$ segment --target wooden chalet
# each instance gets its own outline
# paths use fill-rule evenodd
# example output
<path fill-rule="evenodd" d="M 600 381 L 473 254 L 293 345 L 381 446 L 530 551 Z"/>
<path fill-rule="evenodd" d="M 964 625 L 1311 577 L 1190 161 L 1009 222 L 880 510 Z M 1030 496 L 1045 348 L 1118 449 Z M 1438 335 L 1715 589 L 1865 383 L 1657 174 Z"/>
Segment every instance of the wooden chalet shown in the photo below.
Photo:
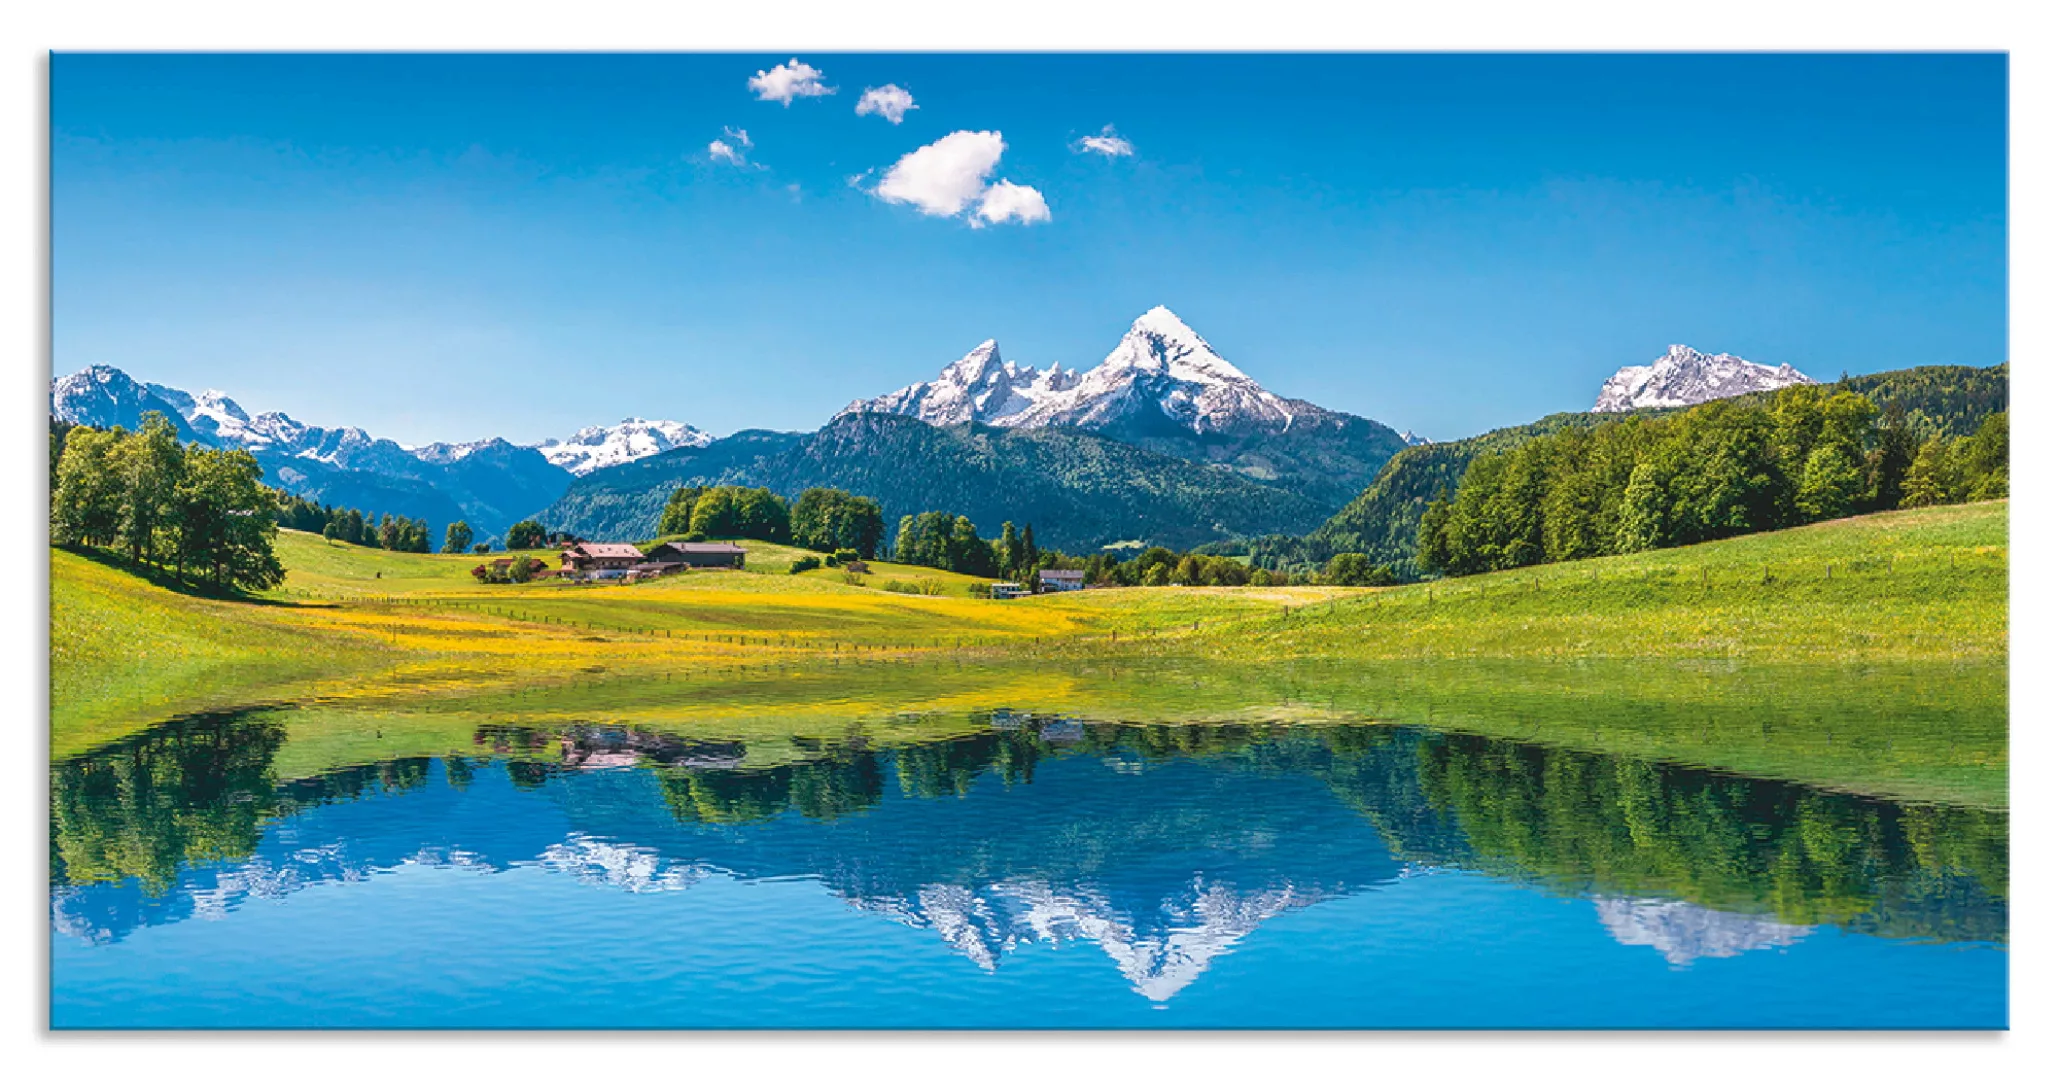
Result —
<path fill-rule="evenodd" d="M 620 543 L 580 543 L 562 551 L 562 569 L 574 573 L 589 573 L 608 570 L 625 571 L 646 560 L 645 554 L 632 544 Z"/>

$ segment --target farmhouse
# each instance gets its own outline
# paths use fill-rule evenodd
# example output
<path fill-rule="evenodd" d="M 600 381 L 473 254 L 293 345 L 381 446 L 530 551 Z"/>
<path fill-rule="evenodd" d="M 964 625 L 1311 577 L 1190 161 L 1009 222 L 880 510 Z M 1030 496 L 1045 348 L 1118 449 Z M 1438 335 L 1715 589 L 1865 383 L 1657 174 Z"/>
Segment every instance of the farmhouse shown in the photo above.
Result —
<path fill-rule="evenodd" d="M 1044 569 L 1037 572 L 1042 591 L 1078 591 L 1084 588 L 1084 572 L 1079 570 L 1058 570 Z"/>
<path fill-rule="evenodd" d="M 676 541 L 659 545 L 650 552 L 648 558 L 652 562 L 679 565 L 689 567 L 716 567 L 743 568 L 746 549 L 733 543 L 693 543 Z"/>
<path fill-rule="evenodd" d="M 990 584 L 990 594 L 993 599 L 1012 599 L 1029 595 L 1028 591 L 1019 584 L 1014 582 L 995 582 Z"/>
<path fill-rule="evenodd" d="M 633 544 L 617 543 L 578 543 L 562 552 L 562 569 L 572 573 L 590 573 L 607 570 L 624 571 L 645 560 L 644 554 Z"/>

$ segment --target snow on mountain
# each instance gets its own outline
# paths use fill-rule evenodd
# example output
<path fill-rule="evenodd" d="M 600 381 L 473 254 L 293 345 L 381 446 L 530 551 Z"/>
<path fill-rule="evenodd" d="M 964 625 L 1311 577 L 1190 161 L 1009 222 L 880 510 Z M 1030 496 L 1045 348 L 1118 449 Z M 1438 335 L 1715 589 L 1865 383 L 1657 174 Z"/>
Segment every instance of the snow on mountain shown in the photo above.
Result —
<path fill-rule="evenodd" d="M 1711 400 L 1816 381 L 1787 364 L 1776 367 L 1747 361 L 1729 354 L 1704 354 L 1688 346 L 1676 344 L 1652 364 L 1622 367 L 1604 383 L 1591 412 L 1617 412 L 1646 407 L 1673 407 L 1699 404 Z"/>
<path fill-rule="evenodd" d="M 713 441 L 712 436 L 689 425 L 675 421 L 630 418 L 613 425 L 585 427 L 566 440 L 547 440 L 536 447 L 552 463 L 579 477 L 599 469 L 636 460 L 681 447 L 701 447 Z"/>
<path fill-rule="evenodd" d="M 174 387 L 138 382 L 119 369 L 98 365 L 51 381 L 51 414 L 69 422 L 136 429 L 145 411 L 163 411 L 187 439 L 301 458 L 347 469 L 359 469 L 397 475 L 412 474 L 412 462 L 449 466 L 486 449 L 512 450 L 515 446 L 497 437 L 462 443 L 439 442 L 413 448 L 375 437 L 358 427 L 325 428 L 304 424 L 279 411 L 253 415 L 221 391 L 209 390 L 196 394 Z M 536 447 L 549 462 L 576 475 L 685 446 L 705 446 L 713 437 L 677 421 L 632 419 L 614 425 L 587 427 L 567 440 L 549 440 Z"/>
<path fill-rule="evenodd" d="M 440 442 L 419 446 L 403 447 L 407 452 L 422 461 L 437 464 L 449 464 L 461 461 L 481 451 L 498 448 L 512 448 L 513 444 L 499 437 L 490 438 L 457 444 Z"/>
<path fill-rule="evenodd" d="M 854 402 L 838 415 L 860 412 L 882 412 L 915 417 L 936 426 L 972 422 L 1008 427 L 1012 418 L 1076 386 L 1080 376 L 1055 365 L 1044 371 L 1003 360 L 997 343 L 990 338 L 944 369 L 935 381 L 918 383 L 869 401 Z"/>
<path fill-rule="evenodd" d="M 1406 446 L 1417 446 L 1428 445 L 1434 442 L 1432 439 L 1418 435 L 1411 430 L 1406 430 L 1400 433 L 1400 437 Z"/>
<path fill-rule="evenodd" d="M 92 365 L 78 372 L 51 380 L 50 411 L 52 416 L 70 423 L 104 427 L 121 427 L 132 432 L 141 427 L 143 414 L 153 411 L 163 413 L 179 430 L 181 437 L 190 439 L 196 436 L 178 406 L 162 397 L 150 387 L 136 381 L 119 369 L 106 365 Z"/>
<path fill-rule="evenodd" d="M 912 416 L 940 425 L 971 421 L 1003 427 L 1073 426 L 1096 430 L 1128 425 L 1161 426 L 1166 422 L 1199 435 L 1258 426 L 1282 432 L 1315 407 L 1275 396 L 1214 351 L 1210 344 L 1170 310 L 1160 305 L 1138 317 L 1110 355 L 1082 376 L 1056 366 L 1041 370 L 1004 361 L 995 342 L 987 341 L 945 369 L 936 380 L 852 404 L 840 413 L 883 412 Z"/>
<path fill-rule="evenodd" d="M 1035 878 L 975 885 L 935 884 L 922 886 L 914 897 L 866 897 L 854 901 L 859 908 L 892 917 L 906 925 L 933 929 L 948 946 L 988 972 L 997 970 L 1003 957 L 1026 944 L 1092 941 L 1112 960 L 1135 991 L 1152 1002 L 1167 1002 L 1203 974 L 1212 960 L 1226 953 L 1267 919 L 1326 899 L 1329 893 L 1286 886 L 1248 892 L 1196 876 L 1182 894 L 1167 897 L 1145 920 L 1123 911 L 1097 887 L 1064 887 Z"/>
<path fill-rule="evenodd" d="M 1807 936 L 1812 928 L 1785 924 L 1769 918 L 1710 909 L 1686 901 L 1631 898 L 1597 898 L 1593 901 L 1601 922 L 1613 938 L 1624 945 L 1649 946 L 1661 952 L 1674 967 L 1685 967 L 1695 959 L 1735 957 L 1746 951 L 1785 947 Z"/>

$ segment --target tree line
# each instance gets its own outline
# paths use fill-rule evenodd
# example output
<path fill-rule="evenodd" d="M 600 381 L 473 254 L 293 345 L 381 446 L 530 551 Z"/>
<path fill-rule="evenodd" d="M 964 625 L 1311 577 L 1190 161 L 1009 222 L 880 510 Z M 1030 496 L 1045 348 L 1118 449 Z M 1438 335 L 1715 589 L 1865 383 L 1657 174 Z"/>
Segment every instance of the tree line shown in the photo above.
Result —
<path fill-rule="evenodd" d="M 163 414 L 150 411 L 138 431 L 76 427 L 53 433 L 54 467 L 50 514 L 51 540 L 57 544 L 117 553 L 139 568 L 152 567 L 170 573 L 177 583 L 203 583 L 219 588 L 265 589 L 282 582 L 285 573 L 274 552 L 276 494 L 260 482 L 263 470 L 250 452 L 183 445 Z"/>
<path fill-rule="evenodd" d="M 375 518 L 355 508 L 333 507 L 301 496 L 280 492 L 274 518 L 281 527 L 319 534 L 328 540 L 401 552 L 428 553 L 430 549 L 430 525 L 424 519 L 382 514 Z M 447 554 L 462 553 L 469 550 L 484 552 L 489 545 L 474 545 L 472 526 L 461 520 L 447 525 L 441 552 Z"/>
<path fill-rule="evenodd" d="M 1040 570 L 1079 570 L 1085 585 L 1105 587 L 1332 585 L 1373 586 L 1395 583 L 1390 569 L 1372 564 L 1363 554 L 1346 553 L 1333 557 L 1323 569 L 1289 573 L 1253 566 L 1238 558 L 1199 552 L 1180 553 L 1162 546 L 1148 547 L 1131 559 L 1104 552 L 1075 556 L 1038 547 L 1032 525 L 1017 532 L 1014 522 L 1004 522 L 998 539 L 983 540 L 970 518 L 936 511 L 903 517 L 893 550 L 893 562 L 920 565 L 976 576 L 1005 578 L 1036 592 Z"/>
<path fill-rule="evenodd" d="M 851 551 L 864 558 L 875 557 L 885 528 L 879 502 L 838 489 L 817 487 L 801 491 L 791 503 L 765 488 L 720 485 L 678 487 L 671 492 L 659 521 L 658 536 L 682 536 L 689 540 L 748 538 L 795 545 L 823 552 Z"/>
<path fill-rule="evenodd" d="M 1991 413 L 1970 436 L 1932 434 L 1921 443 L 1898 404 L 1881 409 L 1860 394 L 1825 385 L 1789 387 L 1764 399 L 1714 401 L 1675 413 L 1630 418 L 1594 427 L 1571 427 L 1474 458 L 1450 498 L 1441 493 L 1422 512 L 1416 543 L 1418 564 L 1424 571 L 1459 575 L 1695 543 L 1886 509 L 2002 497 L 2008 492 L 2008 413 Z"/>

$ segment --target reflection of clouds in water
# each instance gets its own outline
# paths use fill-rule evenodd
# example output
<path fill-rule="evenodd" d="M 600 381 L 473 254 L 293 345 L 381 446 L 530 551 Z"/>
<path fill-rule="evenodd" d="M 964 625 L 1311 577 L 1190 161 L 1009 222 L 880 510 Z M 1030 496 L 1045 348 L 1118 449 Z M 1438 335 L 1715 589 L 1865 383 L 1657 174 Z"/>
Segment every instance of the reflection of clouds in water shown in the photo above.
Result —
<path fill-rule="evenodd" d="M 913 905 L 897 898 L 878 898 L 860 902 L 862 908 L 894 916 L 907 925 L 932 928 L 949 946 L 989 972 L 996 969 L 1001 955 L 1026 942 L 1062 943 L 1081 940 L 1094 942 L 1109 956 L 1137 992 L 1153 1002 L 1166 1002 L 1200 976 L 1214 958 L 1227 952 L 1266 919 L 1323 898 L 1319 895 L 1297 891 L 1290 885 L 1248 893 L 1196 876 L 1184 893 L 1164 899 L 1158 910 L 1167 925 L 1141 929 L 1093 886 L 1078 886 L 1062 891 L 1045 882 L 1017 880 L 972 889 L 961 885 L 931 885 L 920 889 Z"/>
<path fill-rule="evenodd" d="M 679 891 L 689 887 L 706 876 L 706 871 L 696 866 L 679 864 L 663 858 L 650 849 L 630 844 L 609 842 L 575 834 L 563 842 L 551 845 L 540 854 L 536 862 L 543 867 L 571 875 L 589 884 L 618 888 L 635 893 Z"/>
<path fill-rule="evenodd" d="M 1696 959 L 1734 957 L 1746 951 L 1785 947 L 1807 936 L 1813 928 L 1784 924 L 1771 919 L 1705 908 L 1687 901 L 1619 898 L 1605 899 L 1593 900 L 1603 925 L 1620 944 L 1649 946 L 1661 952 L 1675 967 L 1686 967 Z"/>

